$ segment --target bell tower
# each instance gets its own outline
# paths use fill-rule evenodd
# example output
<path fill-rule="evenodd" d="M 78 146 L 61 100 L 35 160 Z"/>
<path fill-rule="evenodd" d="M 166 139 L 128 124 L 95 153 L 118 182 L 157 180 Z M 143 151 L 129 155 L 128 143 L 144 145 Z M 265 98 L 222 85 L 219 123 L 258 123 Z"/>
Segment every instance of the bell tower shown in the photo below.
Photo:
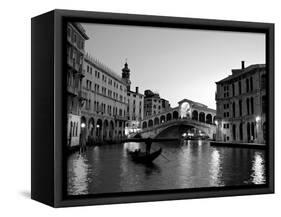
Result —
<path fill-rule="evenodd" d="M 124 65 L 124 68 L 122 70 L 122 80 L 127 84 L 126 87 L 127 85 L 127 90 L 130 90 L 131 81 L 130 80 L 130 68 L 129 70 L 127 60 Z"/>

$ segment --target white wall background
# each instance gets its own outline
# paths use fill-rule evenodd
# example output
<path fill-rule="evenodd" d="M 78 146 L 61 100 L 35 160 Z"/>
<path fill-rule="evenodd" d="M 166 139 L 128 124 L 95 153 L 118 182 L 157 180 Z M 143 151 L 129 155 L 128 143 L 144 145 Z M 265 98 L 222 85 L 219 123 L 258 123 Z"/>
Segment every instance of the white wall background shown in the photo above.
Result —
<path fill-rule="evenodd" d="M 235 0 L 228 1 L 222 0 L 204 1 L 200 0 L 194 1 L 181 0 L 166 1 L 140 0 L 136 1 L 122 0 L 105 0 L 101 1 L 93 0 L 49 0 L 41 1 L 31 0 L 19 1 L 10 0 L 1 2 L 1 32 L 0 37 L 1 47 L 0 88 L 1 103 L 0 110 L 1 114 L 0 133 L 1 137 L 0 144 L 0 216 L 19 216 L 23 215 L 34 216 L 96 216 L 100 215 L 127 216 L 153 216 L 229 216 L 266 216 L 271 215 L 276 216 L 280 215 L 280 184 L 280 160 L 279 156 L 281 139 L 280 132 L 280 98 L 281 86 L 277 84 L 280 79 L 280 45 L 281 31 L 280 8 L 279 1 L 269 0 L 265 1 Z M 145 203 L 102 206 L 59 209 L 53 209 L 29 199 L 30 185 L 30 65 L 30 18 L 55 8 L 128 13 L 162 15 L 232 20 L 238 20 L 276 23 L 276 42 L 275 46 L 276 62 L 276 120 L 276 195 L 245 196 L 222 198 Z"/>

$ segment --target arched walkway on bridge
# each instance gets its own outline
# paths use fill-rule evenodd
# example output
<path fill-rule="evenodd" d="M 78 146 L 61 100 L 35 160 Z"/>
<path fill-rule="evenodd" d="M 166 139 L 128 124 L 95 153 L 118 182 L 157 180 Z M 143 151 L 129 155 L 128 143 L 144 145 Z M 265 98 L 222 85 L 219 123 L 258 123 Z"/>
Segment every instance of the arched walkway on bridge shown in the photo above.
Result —
<path fill-rule="evenodd" d="M 154 125 L 159 125 L 159 118 L 157 116 L 154 120 Z"/>
<path fill-rule="evenodd" d="M 207 114 L 206 119 L 206 123 L 211 124 L 212 124 L 212 115 L 211 114 Z"/>
<path fill-rule="evenodd" d="M 199 115 L 199 121 L 201 122 L 205 122 L 205 113 L 204 112 L 200 112 Z"/>
<path fill-rule="evenodd" d="M 173 119 L 178 119 L 179 115 L 178 111 L 174 111 L 173 114 Z"/>
<path fill-rule="evenodd" d="M 166 116 L 166 120 L 169 121 L 173 118 L 172 117 L 171 113 L 168 113 Z"/>
<path fill-rule="evenodd" d="M 160 123 L 164 123 L 166 120 L 165 115 L 161 115 L 160 119 Z"/>
<path fill-rule="evenodd" d="M 195 109 L 192 113 L 192 120 L 194 120 L 198 121 L 198 111 L 196 110 Z"/>
<path fill-rule="evenodd" d="M 144 129 L 148 128 L 147 127 L 147 122 L 143 122 L 142 127 Z"/>

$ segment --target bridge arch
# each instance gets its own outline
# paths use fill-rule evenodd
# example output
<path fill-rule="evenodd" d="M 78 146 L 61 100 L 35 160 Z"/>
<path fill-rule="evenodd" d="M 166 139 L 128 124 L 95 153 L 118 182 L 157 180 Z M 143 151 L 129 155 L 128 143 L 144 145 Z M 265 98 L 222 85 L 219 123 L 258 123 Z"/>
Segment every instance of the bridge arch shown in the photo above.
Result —
<path fill-rule="evenodd" d="M 172 115 L 173 114 L 169 113 L 166 115 L 166 120 L 169 121 L 172 119 Z"/>
<path fill-rule="evenodd" d="M 206 123 L 211 124 L 212 124 L 212 115 L 211 114 L 207 114 L 206 117 Z"/>
<path fill-rule="evenodd" d="M 173 111 L 173 119 L 178 119 L 179 115 L 178 111 Z"/>
<path fill-rule="evenodd" d="M 170 132 L 171 128 L 175 127 L 179 127 L 179 130 L 182 126 L 189 127 L 190 127 L 190 129 L 194 128 L 200 131 L 205 134 L 210 138 L 214 137 L 213 136 L 213 133 L 215 133 L 215 128 L 214 126 L 214 130 L 208 130 L 210 129 L 196 124 L 191 123 L 187 121 L 187 122 L 176 123 L 170 124 L 162 128 L 159 128 L 155 133 L 154 138 L 161 136 L 161 133 L 167 134 L 163 132 L 167 131 Z M 179 133 L 181 133 L 180 131 Z"/>
<path fill-rule="evenodd" d="M 157 116 L 154 120 L 154 125 L 159 125 L 159 118 Z"/>
<path fill-rule="evenodd" d="M 196 110 L 195 109 L 192 113 L 192 120 L 194 120 L 198 121 L 198 111 Z"/>
<path fill-rule="evenodd" d="M 204 112 L 200 112 L 199 115 L 199 120 L 200 122 L 204 122 L 205 124 L 205 113 Z"/>

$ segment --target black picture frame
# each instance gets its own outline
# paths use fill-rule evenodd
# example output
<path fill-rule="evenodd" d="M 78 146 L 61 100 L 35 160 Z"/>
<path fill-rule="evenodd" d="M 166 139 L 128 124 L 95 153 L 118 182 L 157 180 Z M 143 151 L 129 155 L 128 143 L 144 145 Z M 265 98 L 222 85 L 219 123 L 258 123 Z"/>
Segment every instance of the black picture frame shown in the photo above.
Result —
<path fill-rule="evenodd" d="M 198 198 L 232 196 L 274 193 L 274 24 L 270 23 L 243 22 L 237 21 L 213 20 L 186 18 L 140 15 L 63 10 L 54 10 L 45 14 L 32 18 L 31 26 L 32 76 L 32 103 L 31 107 L 32 119 L 31 170 L 32 174 L 31 181 L 31 198 L 54 207 L 61 207 L 135 202 L 168 200 Z M 121 24 L 143 26 L 198 29 L 264 33 L 266 33 L 266 66 L 268 73 L 268 81 L 267 90 L 269 94 L 268 111 L 268 130 L 269 136 L 267 150 L 267 184 L 259 186 L 220 187 L 184 190 L 175 190 L 111 194 L 91 195 L 75 197 L 66 196 L 64 188 L 65 177 L 64 173 L 65 169 L 64 151 L 63 146 L 65 139 L 65 102 L 64 61 L 65 52 L 63 39 L 66 34 L 64 30 L 64 26 L 67 21 L 86 22 L 94 22 L 108 24 Z"/>

